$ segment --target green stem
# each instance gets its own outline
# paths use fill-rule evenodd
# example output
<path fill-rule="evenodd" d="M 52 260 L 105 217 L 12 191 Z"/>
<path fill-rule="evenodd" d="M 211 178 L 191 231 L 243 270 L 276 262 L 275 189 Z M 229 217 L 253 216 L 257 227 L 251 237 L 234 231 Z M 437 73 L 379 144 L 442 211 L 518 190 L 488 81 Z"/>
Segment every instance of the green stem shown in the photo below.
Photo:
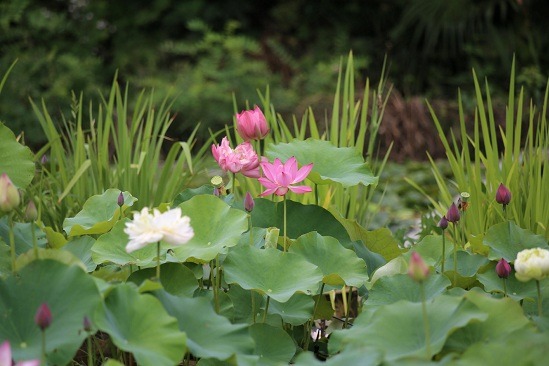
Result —
<path fill-rule="evenodd" d="M 430 332 L 429 321 L 427 313 L 424 284 L 422 280 L 420 283 L 420 287 L 422 303 L 422 307 L 423 319 L 425 336 L 426 350 L 426 355 L 428 360 L 431 359 L 430 338 Z"/>
<path fill-rule="evenodd" d="M 42 351 L 41 360 L 42 360 L 41 364 L 46 365 L 46 339 L 45 330 L 42 330 L 42 338 L 41 343 Z"/>
<path fill-rule="evenodd" d="M 237 198 L 236 183 L 236 173 L 232 173 L 232 190 L 234 202 L 237 202 Z"/>
<path fill-rule="evenodd" d="M 267 314 L 269 306 L 270 298 L 268 295 L 267 298 L 265 309 L 263 316 L 262 322 L 265 323 L 266 321 Z"/>
<path fill-rule="evenodd" d="M 252 225 L 251 215 L 249 213 L 248 215 L 248 220 L 249 238 L 249 245 L 252 246 L 253 246 L 253 242 Z"/>
<path fill-rule="evenodd" d="M 444 273 L 445 267 L 445 233 L 443 228 L 442 233 L 442 260 L 441 269 L 441 273 Z"/>
<path fill-rule="evenodd" d="M 256 322 L 256 318 L 255 303 L 254 291 L 252 289 L 251 292 L 251 305 L 253 324 L 257 323 Z"/>
<path fill-rule="evenodd" d="M 156 273 L 156 277 L 160 282 L 160 242 L 157 242 L 157 260 Z"/>
<path fill-rule="evenodd" d="M 315 200 L 317 207 L 319 204 L 319 199 L 318 186 L 315 182 L 314 186 L 315 190 Z"/>
<path fill-rule="evenodd" d="M 320 299 L 323 295 L 323 291 L 324 289 L 325 283 L 323 282 L 320 289 L 319 295 L 315 303 L 315 304 L 313 312 L 313 316 L 312 319 L 314 323 L 314 316 L 317 310 L 320 300 Z"/>
<path fill-rule="evenodd" d="M 350 311 L 350 308 L 352 296 L 352 286 L 350 286 L 349 290 L 346 298 L 344 293 L 342 293 L 343 301 L 344 299 L 345 313 L 345 320 L 343 325 L 343 329 L 345 329 L 347 328 Z"/>
<path fill-rule="evenodd" d="M 286 199 L 286 195 L 284 195 L 283 202 L 283 251 L 286 252 L 286 236 L 287 220 L 287 216 Z"/>
<path fill-rule="evenodd" d="M 502 278 L 504 291 L 504 297 L 507 297 L 506 279 L 504 278 Z"/>
<path fill-rule="evenodd" d="M 31 220 L 31 232 L 33 244 L 34 254 L 36 259 L 40 258 L 39 257 L 38 248 L 35 230 L 34 231 L 35 221 L 33 220 Z"/>
<path fill-rule="evenodd" d="M 88 365 L 94 365 L 93 349 L 92 344 L 91 335 L 89 335 L 88 334 L 87 341 Z"/>
<path fill-rule="evenodd" d="M 541 295 L 540 284 L 539 280 L 536 280 L 537 289 L 538 301 L 538 316 L 541 317 L 542 315 L 542 299 Z"/>
<path fill-rule="evenodd" d="M 13 212 L 12 212 L 8 214 L 9 232 L 9 236 L 11 255 L 12 267 L 12 271 L 15 276 L 16 272 L 16 260 L 15 243 L 13 225 Z"/>
<path fill-rule="evenodd" d="M 220 313 L 219 297 L 219 293 L 221 282 L 221 272 L 219 262 L 219 255 L 217 255 L 215 259 L 215 268 L 216 272 L 214 286 L 214 293 L 215 309 L 216 313 Z"/>
<path fill-rule="evenodd" d="M 457 238 L 458 237 L 456 225 L 454 223 L 454 238 L 455 236 L 454 243 L 453 261 L 454 269 L 454 273 L 453 277 L 454 281 L 453 285 L 456 286 L 457 282 L 457 245 L 458 247 Z"/>

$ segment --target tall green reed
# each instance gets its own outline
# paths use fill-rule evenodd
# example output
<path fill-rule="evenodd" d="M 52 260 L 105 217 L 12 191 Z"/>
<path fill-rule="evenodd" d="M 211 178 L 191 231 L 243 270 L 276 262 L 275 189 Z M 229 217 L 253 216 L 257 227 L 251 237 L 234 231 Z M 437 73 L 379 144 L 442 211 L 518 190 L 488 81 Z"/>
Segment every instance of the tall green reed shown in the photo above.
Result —
<path fill-rule="evenodd" d="M 510 77 L 508 97 L 504 122 L 496 120 L 488 81 L 485 82 L 484 93 L 473 70 L 476 101 L 472 131 L 468 131 L 461 94 L 458 94 L 460 143 L 453 133 L 447 139 L 440 122 L 430 105 L 431 114 L 441 140 L 445 148 L 447 157 L 453 176 L 453 181 L 448 181 L 429 155 L 433 173 L 439 189 L 439 197 L 428 196 L 417 184 L 408 180 L 414 187 L 425 194 L 438 212 L 444 213 L 454 199 L 454 195 L 460 192 L 469 192 L 471 196 L 464 227 L 468 235 L 482 235 L 488 227 L 507 218 L 515 221 L 521 227 L 549 238 L 549 171 L 546 167 L 549 159 L 549 129 L 547 125 L 547 110 L 549 91 L 548 82 L 541 111 L 531 101 L 526 105 L 523 87 L 517 94 L 515 82 L 515 63 L 513 62 Z M 512 193 L 512 199 L 507 210 L 507 217 L 499 204 L 495 203 L 495 195 L 500 182 L 508 187 Z"/>

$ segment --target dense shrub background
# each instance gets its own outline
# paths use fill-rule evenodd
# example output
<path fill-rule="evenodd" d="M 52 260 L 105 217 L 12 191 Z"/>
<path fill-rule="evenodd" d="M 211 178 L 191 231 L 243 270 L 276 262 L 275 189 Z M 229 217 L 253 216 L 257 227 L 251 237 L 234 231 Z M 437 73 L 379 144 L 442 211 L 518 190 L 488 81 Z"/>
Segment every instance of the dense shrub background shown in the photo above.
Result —
<path fill-rule="evenodd" d="M 232 93 L 236 95 L 237 109 L 243 109 L 247 100 L 252 104 L 259 102 L 256 90 L 270 85 L 271 99 L 282 115 L 300 114 L 307 105 L 314 105 L 322 118 L 334 88 L 339 60 L 352 49 L 360 72 L 374 80 L 379 76 L 384 57 L 388 56 L 390 80 L 405 98 L 415 95 L 455 99 L 456 86 L 466 87 L 471 81 L 470 70 L 474 67 L 480 76 L 489 78 L 492 86 L 504 88 L 507 83 L 512 57 L 516 52 L 519 78 L 533 98 L 539 98 L 547 77 L 549 57 L 545 23 L 549 5 L 543 0 L 399 0 L 377 1 L 351 0 L 332 1 L 282 0 L 275 1 L 197 0 L 163 0 L 122 2 L 103 0 L 5 0 L 0 3 L 0 66 L 4 72 L 14 60 L 19 59 L 0 97 L 0 115 L 3 121 L 17 133 L 24 131 L 27 143 L 38 145 L 44 141 L 29 105 L 28 98 L 45 100 L 51 113 L 69 115 L 71 91 L 86 93 L 86 97 L 96 99 L 97 91 L 105 93 L 115 74 L 120 82 L 130 82 L 133 91 L 147 86 L 155 88 L 157 99 L 163 99 L 167 93 L 175 97 L 174 109 L 177 114 L 172 134 L 176 137 L 192 129 L 197 122 L 202 121 L 201 135 L 208 136 L 208 128 L 217 129 L 229 121 L 233 110 Z"/>

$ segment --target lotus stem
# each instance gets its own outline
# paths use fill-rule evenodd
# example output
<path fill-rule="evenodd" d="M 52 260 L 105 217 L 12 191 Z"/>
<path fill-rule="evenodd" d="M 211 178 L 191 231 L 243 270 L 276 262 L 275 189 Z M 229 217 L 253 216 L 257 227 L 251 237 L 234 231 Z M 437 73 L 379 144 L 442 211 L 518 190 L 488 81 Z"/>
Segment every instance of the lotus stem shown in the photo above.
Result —
<path fill-rule="evenodd" d="M 257 323 L 256 322 L 256 318 L 255 303 L 254 291 L 252 289 L 251 292 L 251 305 L 253 324 Z"/>
<path fill-rule="evenodd" d="M 425 294 L 424 283 L 422 280 L 420 283 L 420 288 L 422 304 L 423 321 L 425 336 L 426 350 L 426 354 L 428 361 L 431 357 L 430 340 L 430 329 L 428 316 L 427 311 Z"/>
<path fill-rule="evenodd" d="M 506 278 L 502 278 L 504 291 L 504 297 L 505 297 L 509 296 L 507 294 Z"/>
<path fill-rule="evenodd" d="M 8 215 L 9 229 L 9 235 L 10 247 L 11 255 L 12 267 L 12 271 L 15 276 L 16 272 L 16 259 L 15 244 L 15 240 L 13 226 L 13 212 Z"/>
<path fill-rule="evenodd" d="M 157 260 L 156 273 L 156 277 L 160 282 L 160 242 L 157 242 Z"/>
<path fill-rule="evenodd" d="M 46 359 L 46 336 L 44 328 L 41 332 L 41 345 L 42 349 L 41 358 L 42 361 L 41 364 L 45 365 L 47 364 Z"/>
<path fill-rule="evenodd" d="M 442 233 L 442 260 L 441 269 L 441 273 L 444 273 L 445 267 L 445 233 L 443 228 Z"/>
<path fill-rule="evenodd" d="M 253 246 L 253 240 L 252 227 L 253 229 L 251 215 L 252 214 L 248 214 L 248 220 L 249 238 L 249 245 L 252 246 Z"/>
<path fill-rule="evenodd" d="M 538 280 L 536 280 L 537 291 L 538 299 L 538 316 L 541 317 L 542 315 L 542 301 L 540 285 L 540 281 Z"/>
<path fill-rule="evenodd" d="M 36 259 L 40 258 L 39 257 L 38 248 L 35 230 L 34 231 L 35 221 L 33 220 L 31 220 L 31 232 L 33 244 L 34 254 Z"/>
<path fill-rule="evenodd" d="M 453 277 L 454 281 L 453 285 L 456 286 L 457 282 L 457 248 L 458 244 L 457 241 L 458 237 L 457 228 L 455 224 L 454 225 L 454 238 L 455 236 L 454 244 L 453 261 L 454 269 L 454 273 Z"/>
<path fill-rule="evenodd" d="M 267 314 L 269 306 L 270 298 L 268 295 L 267 298 L 265 309 L 263 316 L 262 322 L 265 323 L 266 321 Z"/>
<path fill-rule="evenodd" d="M 283 202 L 283 250 L 285 253 L 287 249 L 286 244 L 286 238 L 287 230 L 286 232 L 287 226 L 287 210 L 286 199 L 286 195 L 284 195 Z"/>

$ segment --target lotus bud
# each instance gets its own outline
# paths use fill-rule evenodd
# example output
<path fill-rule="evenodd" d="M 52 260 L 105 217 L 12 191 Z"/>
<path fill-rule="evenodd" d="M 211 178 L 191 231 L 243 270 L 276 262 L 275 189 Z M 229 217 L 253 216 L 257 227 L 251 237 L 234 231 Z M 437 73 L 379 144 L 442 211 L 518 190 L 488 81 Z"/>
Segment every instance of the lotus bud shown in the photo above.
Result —
<path fill-rule="evenodd" d="M 86 316 L 84 316 L 83 323 L 83 330 L 88 333 L 91 332 L 92 328 L 91 322 L 89 318 Z"/>
<path fill-rule="evenodd" d="M 408 270 L 408 275 L 414 280 L 420 282 L 424 280 L 428 277 L 429 273 L 429 268 L 422 258 L 417 252 L 412 252 L 410 260 Z"/>
<path fill-rule="evenodd" d="M 41 165 L 45 165 L 48 161 L 47 155 L 45 154 L 43 155 L 42 156 L 40 160 Z"/>
<path fill-rule="evenodd" d="M 215 187 L 214 187 L 213 191 L 213 195 L 217 197 L 221 196 L 220 195 L 220 191 L 219 188 Z"/>
<path fill-rule="evenodd" d="M 247 110 L 237 114 L 236 116 L 237 122 L 237 131 L 244 141 L 254 140 L 258 140 L 262 139 L 267 135 L 269 131 L 269 127 L 265 117 L 259 107 L 255 106 L 254 110 Z"/>
<path fill-rule="evenodd" d="M 455 203 L 452 203 L 446 215 L 447 222 L 448 221 L 454 223 L 454 224 L 459 221 L 460 217 L 460 214 L 458 209 Z"/>
<path fill-rule="evenodd" d="M 496 193 L 496 202 L 503 205 L 504 209 L 506 207 L 505 206 L 509 204 L 511 199 L 511 193 L 509 189 L 502 184 L 500 183 Z"/>
<path fill-rule="evenodd" d="M 498 277 L 503 278 L 508 278 L 511 272 L 511 268 L 509 263 L 504 259 L 502 258 L 497 264 L 495 269 L 498 276 Z"/>
<path fill-rule="evenodd" d="M 119 207 L 122 207 L 124 203 L 124 196 L 122 192 L 123 191 L 121 191 L 117 199 L 117 203 Z"/>
<path fill-rule="evenodd" d="M 445 230 L 448 226 L 448 221 L 446 217 L 447 216 L 442 216 L 442 217 L 438 223 L 437 226 L 443 230 Z"/>
<path fill-rule="evenodd" d="M 2 173 L 0 177 L 0 211 L 9 212 L 15 208 L 20 205 L 20 197 L 18 189 L 14 186 L 12 182 L 6 173 Z"/>
<path fill-rule="evenodd" d="M 48 307 L 47 303 L 42 303 L 38 309 L 35 316 L 35 322 L 41 329 L 43 331 L 49 327 L 52 321 L 52 315 L 49 307 Z"/>
<path fill-rule="evenodd" d="M 244 203 L 244 207 L 247 213 L 248 211 L 248 213 L 252 212 L 255 205 L 255 204 L 254 200 L 252 196 L 248 191 L 245 196 Z"/>
<path fill-rule="evenodd" d="M 25 218 L 30 221 L 35 221 L 38 217 L 38 212 L 35 203 L 31 200 L 30 200 L 27 205 L 25 211 Z"/>

